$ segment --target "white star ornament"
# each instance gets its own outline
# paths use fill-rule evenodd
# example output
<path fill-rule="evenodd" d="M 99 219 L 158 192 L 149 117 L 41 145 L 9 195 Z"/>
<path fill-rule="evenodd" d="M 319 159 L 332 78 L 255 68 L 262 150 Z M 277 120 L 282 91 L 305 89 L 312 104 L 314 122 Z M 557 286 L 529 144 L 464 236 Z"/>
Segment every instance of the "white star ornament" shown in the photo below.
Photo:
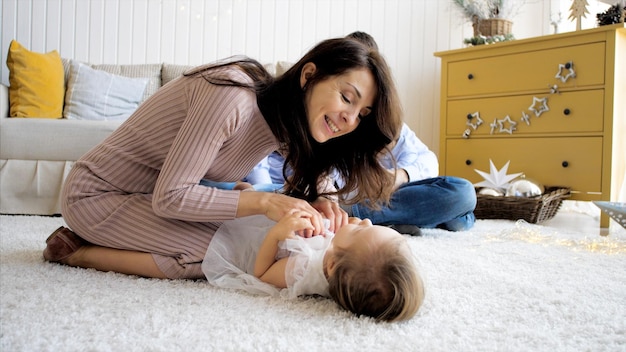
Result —
<path fill-rule="evenodd" d="M 485 180 L 474 184 L 475 187 L 484 187 L 497 189 L 505 192 L 508 187 L 510 182 L 522 174 L 523 173 L 518 173 L 507 175 L 509 161 L 499 170 L 496 168 L 491 159 L 490 160 L 490 174 L 476 169 L 474 170 L 483 177 Z"/>

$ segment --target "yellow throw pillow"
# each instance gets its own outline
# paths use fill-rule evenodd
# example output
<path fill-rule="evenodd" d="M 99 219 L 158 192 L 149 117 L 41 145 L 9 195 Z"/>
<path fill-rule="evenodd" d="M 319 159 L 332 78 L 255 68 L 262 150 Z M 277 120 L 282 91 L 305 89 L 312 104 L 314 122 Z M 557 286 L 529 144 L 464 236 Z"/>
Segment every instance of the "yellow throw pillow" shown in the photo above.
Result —
<path fill-rule="evenodd" d="M 60 55 L 56 50 L 43 54 L 29 51 L 14 39 L 10 45 L 7 60 L 7 65 L 9 69 L 9 85 L 10 117 L 26 117 L 61 118 L 63 114 L 64 92 L 64 70 Z"/>

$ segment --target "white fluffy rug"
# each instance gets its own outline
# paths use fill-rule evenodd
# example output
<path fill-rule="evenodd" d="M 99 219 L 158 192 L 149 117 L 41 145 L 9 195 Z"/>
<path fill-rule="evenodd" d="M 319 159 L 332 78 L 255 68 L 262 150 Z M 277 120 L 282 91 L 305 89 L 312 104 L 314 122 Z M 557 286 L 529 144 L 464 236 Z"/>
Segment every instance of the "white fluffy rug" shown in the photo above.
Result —
<path fill-rule="evenodd" d="M 1 259 L 0 264 L 0 351 L 291 351 L 336 351 L 359 350 L 386 351 L 626 351 L 626 235 L 622 232 L 611 233 L 608 237 L 560 231 L 548 227 L 508 221 L 479 221 L 471 231 L 456 233 L 425 229 L 424 236 L 408 239 L 420 261 L 427 286 L 427 298 L 418 316 L 406 323 L 376 323 L 366 318 L 355 318 L 339 310 L 332 301 L 321 299 L 287 301 L 212 288 L 202 281 L 176 281 L 149 279 L 68 267 L 44 262 L 42 256 L 45 238 L 64 222 L 62 218 L 26 216 L 0 216 Z"/>

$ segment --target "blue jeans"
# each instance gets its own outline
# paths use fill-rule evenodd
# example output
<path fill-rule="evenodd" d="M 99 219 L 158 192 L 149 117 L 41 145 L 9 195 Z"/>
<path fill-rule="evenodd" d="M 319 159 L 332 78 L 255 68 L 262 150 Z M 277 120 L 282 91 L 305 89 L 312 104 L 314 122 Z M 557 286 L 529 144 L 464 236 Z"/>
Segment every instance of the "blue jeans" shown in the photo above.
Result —
<path fill-rule="evenodd" d="M 476 195 L 474 187 L 469 181 L 461 178 L 445 176 L 421 180 L 404 184 L 393 194 L 389 206 L 376 210 L 370 209 L 364 204 L 356 204 L 351 207 L 352 215 L 361 219 L 369 218 L 373 224 L 386 225 L 396 224 L 413 225 L 423 228 L 441 228 L 451 231 L 462 231 L 471 228 L 476 220 L 473 211 L 476 205 Z M 200 184 L 206 186 L 224 189 L 233 189 L 235 182 L 216 182 L 203 179 Z M 280 184 L 261 184 L 253 186 L 258 191 L 273 192 L 278 190 L 283 186 Z"/>
<path fill-rule="evenodd" d="M 219 182 L 213 181 L 206 179 L 202 179 L 199 184 L 205 186 L 209 187 L 213 187 L 221 189 L 232 190 L 236 183 L 234 182 Z M 267 192 L 274 192 L 281 189 L 283 185 L 279 184 L 255 184 L 253 186 L 256 191 Z"/>
<path fill-rule="evenodd" d="M 476 195 L 474 187 L 469 181 L 461 178 L 445 176 L 421 180 L 404 184 L 394 192 L 388 206 L 383 206 L 379 211 L 368 208 L 366 204 L 356 204 L 351 207 L 353 216 L 361 218 L 369 218 L 373 224 L 387 225 L 396 224 L 414 225 L 423 228 L 440 228 L 452 231 L 462 231 L 471 228 L 475 221 L 474 211 L 476 204 Z"/>

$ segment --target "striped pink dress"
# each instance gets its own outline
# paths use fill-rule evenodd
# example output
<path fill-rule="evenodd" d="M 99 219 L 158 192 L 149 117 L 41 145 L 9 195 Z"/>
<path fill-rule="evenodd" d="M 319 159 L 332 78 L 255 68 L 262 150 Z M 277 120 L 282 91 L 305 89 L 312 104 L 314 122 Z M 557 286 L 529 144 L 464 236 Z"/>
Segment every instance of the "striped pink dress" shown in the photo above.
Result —
<path fill-rule="evenodd" d="M 213 235 L 223 220 L 235 218 L 240 191 L 221 190 L 198 185 L 202 177 L 217 181 L 235 181 L 244 177 L 265 156 L 277 148 L 277 141 L 257 107 L 255 94 L 242 88 L 218 86 L 209 83 L 199 75 L 180 78 L 166 85 L 140 106 L 136 112 L 110 136 L 76 162 L 64 185 L 62 214 L 69 227 L 86 240 L 102 246 L 152 253 L 156 263 L 166 276 L 172 278 L 203 278 L 201 263 Z M 250 79 L 240 71 L 231 68 L 226 70 L 231 77 L 250 83 Z"/>

